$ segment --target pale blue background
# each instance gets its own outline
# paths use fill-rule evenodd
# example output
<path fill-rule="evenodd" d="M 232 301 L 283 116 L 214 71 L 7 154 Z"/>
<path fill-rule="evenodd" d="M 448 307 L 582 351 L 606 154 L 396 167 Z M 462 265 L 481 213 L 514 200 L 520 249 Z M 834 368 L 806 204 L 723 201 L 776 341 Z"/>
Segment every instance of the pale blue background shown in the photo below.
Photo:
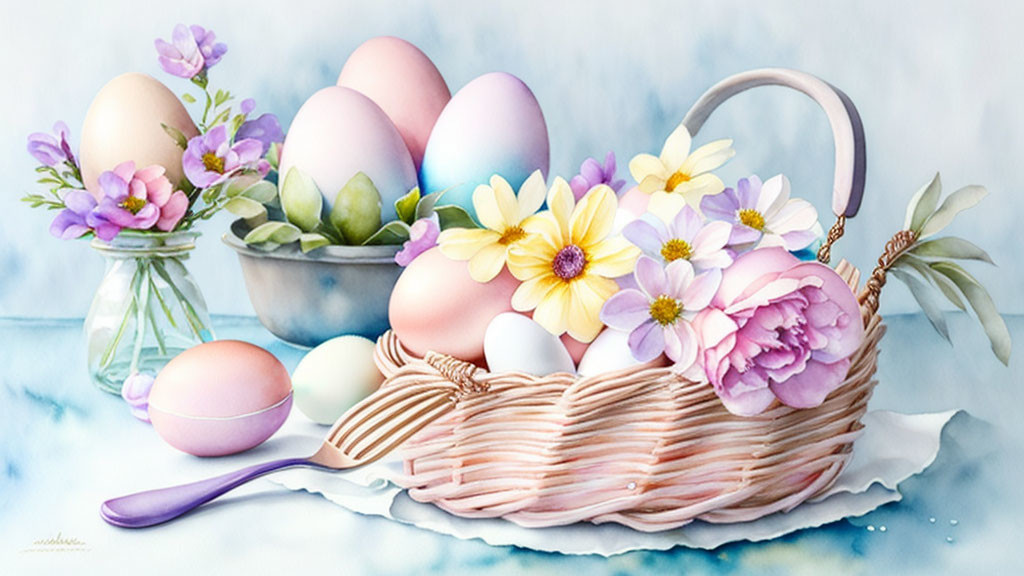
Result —
<path fill-rule="evenodd" d="M 847 92 L 862 111 L 868 141 L 867 199 L 837 252 L 861 267 L 870 267 L 888 237 L 901 226 L 906 199 L 937 170 L 941 170 L 948 190 L 971 183 L 986 184 L 993 195 L 951 227 L 989 250 L 1001 268 L 974 268 L 1005 313 L 1024 313 L 1024 272 L 1015 262 L 1022 248 L 1020 225 L 1024 204 L 1019 167 L 1024 151 L 1024 52 L 1018 46 L 1024 5 L 1010 2 L 905 3 L 739 2 L 540 2 L 364 3 L 291 0 L 270 3 L 181 0 L 142 8 L 135 2 L 5 3 L 0 24 L 4 84 L 0 93 L 0 171 L 6 184 L 0 198 L 0 316 L 83 317 L 103 270 L 101 258 L 81 242 L 58 242 L 46 233 L 51 214 L 30 210 L 17 199 L 34 188 L 33 160 L 24 152 L 25 136 L 64 118 L 76 139 L 92 95 L 110 78 L 130 70 L 152 73 L 180 92 L 188 84 L 161 73 L 152 46 L 153 37 L 168 37 L 175 22 L 203 23 L 229 44 L 229 54 L 212 72 L 214 85 L 257 98 L 260 109 L 278 113 L 286 127 L 303 100 L 322 86 L 333 84 L 348 54 L 369 36 L 400 34 L 419 46 L 437 63 L 453 92 L 481 73 L 502 69 L 518 75 L 533 88 L 545 112 L 551 137 L 552 173 L 571 177 L 584 157 L 615 149 L 623 169 L 635 152 L 654 151 L 702 91 L 728 74 L 761 66 L 788 66 L 816 73 Z M 794 193 L 814 201 L 828 227 L 833 150 L 822 112 L 802 95 L 768 88 L 739 96 L 714 115 L 699 140 L 733 136 L 738 155 L 721 173 L 727 182 L 754 171 L 766 177 L 782 171 L 792 178 Z M 251 314 L 234 254 L 218 240 L 230 221 L 226 215 L 200 226 L 205 235 L 191 265 L 215 314 Z M 886 290 L 883 313 L 916 309 L 904 287 Z"/>

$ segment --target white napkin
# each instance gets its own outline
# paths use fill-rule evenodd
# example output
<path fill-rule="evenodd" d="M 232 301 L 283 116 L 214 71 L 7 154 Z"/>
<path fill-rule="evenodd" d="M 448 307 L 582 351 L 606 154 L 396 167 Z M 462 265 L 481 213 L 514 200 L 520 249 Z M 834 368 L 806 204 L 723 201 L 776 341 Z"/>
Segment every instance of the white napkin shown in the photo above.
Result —
<path fill-rule="evenodd" d="M 477 538 L 492 545 L 511 545 L 540 551 L 609 556 L 635 550 L 665 550 L 678 546 L 712 549 L 727 543 L 741 540 L 758 541 L 772 539 L 794 531 L 819 526 L 848 517 L 861 516 L 884 504 L 902 499 L 896 485 L 928 467 L 939 453 L 941 431 L 957 411 L 911 415 L 886 411 L 874 411 L 863 416 L 864 433 L 855 443 L 853 458 L 829 491 L 787 513 L 776 513 L 751 522 L 728 524 L 713 524 L 697 521 L 675 530 L 646 534 L 618 524 L 593 525 L 585 523 L 541 529 L 527 529 L 501 519 L 466 519 L 454 516 L 429 504 L 415 502 L 400 488 L 388 480 L 401 466 L 400 462 L 379 463 L 353 471 L 334 473 L 310 469 L 287 470 L 276 475 L 271 480 L 291 489 L 321 494 L 332 502 L 359 513 L 382 516 L 425 529 L 465 539 Z"/>

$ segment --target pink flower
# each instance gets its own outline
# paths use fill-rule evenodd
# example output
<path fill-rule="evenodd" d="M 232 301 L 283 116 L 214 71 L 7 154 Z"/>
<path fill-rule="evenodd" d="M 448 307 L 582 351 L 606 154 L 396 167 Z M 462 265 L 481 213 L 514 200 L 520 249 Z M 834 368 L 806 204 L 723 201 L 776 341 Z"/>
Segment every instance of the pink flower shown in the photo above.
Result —
<path fill-rule="evenodd" d="M 802 262 L 779 246 L 754 250 L 741 256 L 723 274 L 721 286 L 710 306 L 693 321 L 702 346 L 702 359 L 706 375 L 727 409 L 737 415 L 755 415 L 767 409 L 776 398 L 790 407 L 805 408 L 817 406 L 844 381 L 850 364 L 849 357 L 859 348 L 864 336 L 858 303 L 849 286 L 830 268 L 817 262 Z"/>
<path fill-rule="evenodd" d="M 155 165 L 136 171 L 134 162 L 130 161 L 118 165 L 113 170 L 102 173 L 98 181 L 104 195 L 99 201 L 98 205 L 87 217 L 87 222 L 102 240 L 112 240 L 123 228 L 146 230 L 155 227 L 162 231 L 172 231 L 184 215 L 188 207 L 188 199 L 184 192 L 175 190 L 165 175 L 163 167 Z"/>

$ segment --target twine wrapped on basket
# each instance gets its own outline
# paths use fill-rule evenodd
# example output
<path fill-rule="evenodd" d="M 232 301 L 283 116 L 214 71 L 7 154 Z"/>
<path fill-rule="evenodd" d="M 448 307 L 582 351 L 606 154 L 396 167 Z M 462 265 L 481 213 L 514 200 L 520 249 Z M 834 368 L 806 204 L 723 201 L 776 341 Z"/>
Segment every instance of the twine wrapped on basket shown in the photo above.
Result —
<path fill-rule="evenodd" d="M 866 333 L 860 348 L 853 354 L 846 380 L 816 408 L 796 409 L 777 403 L 759 415 L 746 417 L 729 413 L 708 382 L 692 382 L 670 368 L 632 368 L 586 378 L 564 373 L 536 377 L 520 373 L 490 373 L 474 365 L 434 352 L 421 359 L 407 352 L 393 333 L 388 332 L 378 340 L 375 359 L 386 379 L 380 390 L 362 403 L 362 411 L 373 411 L 375 403 L 400 401 L 437 419 L 399 446 L 405 474 L 397 481 L 415 498 L 464 517 L 502 517 L 529 528 L 582 522 L 617 522 L 642 531 L 668 530 L 698 519 L 718 523 L 747 521 L 794 507 L 828 489 L 849 460 L 874 386 L 879 342 L 886 330 L 876 310 L 887 267 L 905 245 L 897 234 L 858 298 Z M 802 91 L 821 105 L 830 120 L 836 147 L 836 169 L 832 209 L 837 218 L 817 256 L 827 264 L 833 243 L 843 234 L 846 218 L 857 214 L 864 185 L 864 134 L 855 108 L 845 95 L 814 76 L 790 70 L 768 69 L 738 74 L 709 89 L 682 121 L 694 135 L 714 108 L 736 93 L 758 85 L 782 85 Z M 843 260 L 836 270 L 857 294 L 859 272 Z"/>

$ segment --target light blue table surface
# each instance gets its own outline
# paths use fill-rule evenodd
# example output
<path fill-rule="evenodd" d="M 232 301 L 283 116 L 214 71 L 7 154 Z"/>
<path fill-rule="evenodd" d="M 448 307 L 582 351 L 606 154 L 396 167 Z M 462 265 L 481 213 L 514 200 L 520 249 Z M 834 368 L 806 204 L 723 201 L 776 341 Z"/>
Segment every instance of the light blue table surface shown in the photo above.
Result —
<path fill-rule="evenodd" d="M 120 399 L 97 391 L 87 382 L 81 321 L 0 319 L 0 574 L 158 573 L 337 574 L 503 573 L 734 574 L 1024 574 L 1021 545 L 1024 513 L 1024 386 L 1019 353 L 1006 369 L 994 359 L 978 326 L 961 313 L 949 316 L 955 347 L 949 348 L 920 316 L 891 316 L 880 359 L 879 381 L 870 407 L 911 413 L 964 409 L 945 430 L 940 456 L 928 470 L 900 485 L 905 499 L 868 514 L 763 543 L 735 543 L 709 552 L 678 548 L 668 552 L 635 552 L 610 558 L 562 556 L 459 540 L 378 518 L 358 515 L 311 494 L 290 492 L 263 479 L 176 522 L 152 529 L 129 531 L 106 526 L 96 511 L 104 499 L 134 491 L 199 479 L 262 460 L 310 453 L 314 447 L 293 432 L 319 430 L 296 410 L 280 434 L 248 453 L 220 459 L 197 459 L 165 446 L 150 427 L 133 419 Z M 275 340 L 254 318 L 216 317 L 217 336 L 246 340 L 268 348 L 291 370 L 304 352 Z M 1024 341 L 1024 316 L 1007 318 L 1015 341 Z M 38 542 L 59 537 L 65 546 Z"/>

